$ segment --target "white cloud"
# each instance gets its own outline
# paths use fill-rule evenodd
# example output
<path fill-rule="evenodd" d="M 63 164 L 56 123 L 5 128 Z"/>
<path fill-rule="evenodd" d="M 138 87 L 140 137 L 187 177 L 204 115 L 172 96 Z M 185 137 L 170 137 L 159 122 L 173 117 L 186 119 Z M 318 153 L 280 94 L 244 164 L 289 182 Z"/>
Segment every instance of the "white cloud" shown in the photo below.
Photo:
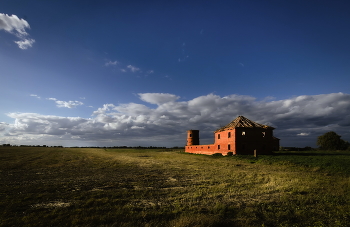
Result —
<path fill-rule="evenodd" d="M 117 61 L 115 61 L 111 62 L 113 61 L 109 61 L 105 63 L 105 66 L 114 66 L 118 64 L 120 63 Z"/>
<path fill-rule="evenodd" d="M 118 61 L 112 61 L 110 60 L 105 63 L 105 66 L 113 66 L 117 68 L 117 70 L 119 70 L 124 73 L 128 72 L 137 73 L 141 73 L 143 72 L 140 68 L 133 65 L 126 65 Z M 145 72 L 145 76 L 147 76 L 154 73 L 154 70 L 148 70 Z"/>
<path fill-rule="evenodd" d="M 311 133 L 300 133 L 298 134 L 296 135 L 298 136 L 307 136 Z"/>
<path fill-rule="evenodd" d="M 136 72 L 140 71 L 140 69 L 134 66 L 130 65 L 128 65 L 127 68 L 132 72 Z"/>
<path fill-rule="evenodd" d="M 79 106 L 85 104 L 79 101 L 62 101 L 58 100 L 55 98 L 48 98 L 48 100 L 51 100 L 56 102 L 57 107 L 73 108 L 76 108 L 74 107 Z"/>
<path fill-rule="evenodd" d="M 33 46 L 31 45 L 36 41 L 33 39 L 26 39 L 19 41 L 15 41 L 16 45 L 17 43 L 19 47 L 21 49 L 26 49 Z"/>
<path fill-rule="evenodd" d="M 42 97 L 39 96 L 34 94 L 30 94 L 30 96 L 35 97 L 39 99 Z"/>
<path fill-rule="evenodd" d="M 146 127 L 135 126 L 131 126 L 131 129 L 144 129 Z"/>
<path fill-rule="evenodd" d="M 56 101 L 57 106 L 60 107 L 73 108 L 80 105 L 83 105 L 83 103 L 79 101 L 58 101 L 60 100 Z"/>
<path fill-rule="evenodd" d="M 173 102 L 180 98 L 179 97 L 175 95 L 166 93 L 139 93 L 140 99 L 144 101 L 152 104 L 156 104 L 160 105 L 164 103 Z"/>
<path fill-rule="evenodd" d="M 28 35 L 26 31 L 25 30 L 26 28 L 30 28 L 29 24 L 26 20 L 22 19 L 20 19 L 15 15 L 10 16 L 6 14 L 0 13 L 0 29 L 2 29 L 10 33 L 14 34 L 19 37 L 20 37 Z"/>
<path fill-rule="evenodd" d="M 294 97 L 289 99 L 274 101 L 264 100 L 259 102 L 252 96 L 232 95 L 222 97 L 212 94 L 197 97 L 187 101 L 179 101 L 179 97 L 173 94 L 163 93 L 138 93 L 140 99 L 145 102 L 158 105 L 153 108 L 137 103 L 128 103 L 116 105 L 107 103 L 93 112 L 92 118 L 66 117 L 47 115 L 42 115 L 35 113 L 9 113 L 8 116 L 14 119 L 14 123 L 6 125 L 0 123 L 0 143 L 15 143 L 20 144 L 32 142 L 36 144 L 41 140 L 43 145 L 49 143 L 45 141 L 52 141 L 53 145 L 63 143 L 71 146 L 96 145 L 104 146 L 125 145 L 183 146 L 186 141 L 186 129 L 200 129 L 201 144 L 213 143 L 213 131 L 222 126 L 227 124 L 239 115 L 243 115 L 250 119 L 259 123 L 266 124 L 276 127 L 275 136 L 281 138 L 281 146 L 315 146 L 317 136 L 321 135 L 328 131 L 335 131 L 345 140 L 350 141 L 350 95 L 341 93 L 324 94 L 320 95 Z M 50 98 L 54 101 L 58 99 Z"/>
<path fill-rule="evenodd" d="M 10 16 L 6 14 L 0 13 L 0 29 L 4 30 L 16 36 L 22 40 L 14 42 L 22 49 L 27 49 L 28 47 L 32 47 L 32 45 L 35 41 L 36 40 L 32 39 L 25 38 L 29 35 L 26 31 L 26 29 L 30 29 L 30 25 L 29 24 L 26 20 L 22 19 L 20 19 L 15 15 Z"/>

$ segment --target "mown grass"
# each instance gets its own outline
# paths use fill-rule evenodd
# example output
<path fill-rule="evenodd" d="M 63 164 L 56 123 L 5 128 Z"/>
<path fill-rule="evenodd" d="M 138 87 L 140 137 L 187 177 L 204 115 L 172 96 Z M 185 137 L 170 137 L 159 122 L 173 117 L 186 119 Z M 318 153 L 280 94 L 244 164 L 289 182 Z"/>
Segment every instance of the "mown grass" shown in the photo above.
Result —
<path fill-rule="evenodd" d="M 218 157 L 188 154 L 179 151 L 153 150 L 66 148 L 10 147 L 1 147 L 0 152 L 0 226 L 350 226 L 350 154 L 338 152 L 291 152 L 255 158 L 251 156 Z"/>

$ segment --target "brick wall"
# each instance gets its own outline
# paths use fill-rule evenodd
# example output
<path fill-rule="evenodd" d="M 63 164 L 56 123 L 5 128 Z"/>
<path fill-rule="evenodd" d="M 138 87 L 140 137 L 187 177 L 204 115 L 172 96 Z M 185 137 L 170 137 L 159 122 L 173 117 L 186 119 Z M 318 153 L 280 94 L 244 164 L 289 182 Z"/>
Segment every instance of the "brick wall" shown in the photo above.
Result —
<path fill-rule="evenodd" d="M 199 145 L 185 146 L 185 152 L 191 153 L 204 154 L 211 155 L 217 153 L 221 153 L 226 156 L 228 152 L 232 152 L 234 154 L 248 154 L 253 155 L 255 150 L 257 150 L 257 154 L 271 154 L 276 146 L 276 140 L 273 139 L 273 133 L 272 129 L 256 128 L 236 128 L 234 129 L 215 133 L 214 144 L 204 145 Z M 197 129 L 192 131 L 198 131 Z M 189 132 L 188 135 L 189 138 Z"/>

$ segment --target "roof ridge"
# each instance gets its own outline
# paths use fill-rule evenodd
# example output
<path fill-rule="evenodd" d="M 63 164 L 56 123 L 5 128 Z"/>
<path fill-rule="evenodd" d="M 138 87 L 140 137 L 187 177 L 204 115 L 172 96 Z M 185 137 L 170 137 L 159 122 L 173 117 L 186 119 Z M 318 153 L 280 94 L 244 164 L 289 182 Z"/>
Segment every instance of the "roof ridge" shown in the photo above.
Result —
<path fill-rule="evenodd" d="M 224 130 L 232 129 L 240 127 L 251 128 L 262 128 L 267 129 L 269 128 L 274 129 L 273 127 L 261 124 L 253 121 L 245 117 L 240 115 L 228 124 L 216 130 L 215 132 L 226 131 Z"/>

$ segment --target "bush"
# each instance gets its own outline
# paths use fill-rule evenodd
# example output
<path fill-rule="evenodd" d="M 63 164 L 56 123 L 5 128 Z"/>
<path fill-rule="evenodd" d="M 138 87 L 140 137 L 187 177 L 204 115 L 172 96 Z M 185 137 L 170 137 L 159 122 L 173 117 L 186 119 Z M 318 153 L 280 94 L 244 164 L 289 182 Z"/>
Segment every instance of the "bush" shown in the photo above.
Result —
<path fill-rule="evenodd" d="M 325 134 L 318 137 L 317 141 L 317 145 L 320 146 L 320 149 L 325 150 L 346 150 L 349 145 L 349 143 L 348 142 L 341 139 L 340 138 L 341 136 L 332 131 L 326 133 Z"/>
<path fill-rule="evenodd" d="M 223 156 L 222 153 L 215 153 L 211 156 Z"/>

